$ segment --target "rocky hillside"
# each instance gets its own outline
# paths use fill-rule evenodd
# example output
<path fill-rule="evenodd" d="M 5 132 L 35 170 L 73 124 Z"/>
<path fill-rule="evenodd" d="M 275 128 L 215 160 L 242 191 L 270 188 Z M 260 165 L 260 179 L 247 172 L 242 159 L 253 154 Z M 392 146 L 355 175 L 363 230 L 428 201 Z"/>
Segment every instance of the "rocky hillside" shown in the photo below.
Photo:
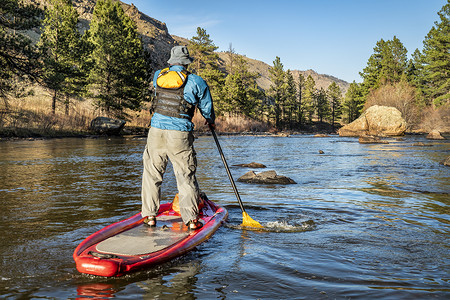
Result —
<path fill-rule="evenodd" d="M 125 12 L 136 22 L 138 31 L 141 34 L 145 49 L 150 49 L 152 65 L 153 68 L 159 68 L 165 65 L 170 55 L 170 49 L 177 43 L 168 32 L 166 24 L 142 13 L 133 5 L 130 5 L 120 2 Z M 80 30 L 83 32 L 89 28 L 89 24 L 92 18 L 96 0 L 71 0 L 79 15 L 80 21 Z M 28 0 L 28 2 L 37 4 L 42 8 L 49 4 L 47 0 Z M 34 41 L 39 39 L 39 29 L 36 29 L 28 33 Z"/>
<path fill-rule="evenodd" d="M 139 34 L 140 32 L 144 45 L 151 53 L 152 67 L 156 69 L 164 67 L 170 55 L 170 49 L 177 44 L 188 44 L 189 40 L 183 37 L 171 36 L 168 32 L 166 24 L 147 15 L 139 11 L 136 6 L 122 3 L 123 10 L 136 22 Z M 315 81 L 317 87 L 326 89 L 332 82 L 336 82 L 344 93 L 347 91 L 349 84 L 345 81 L 329 75 L 319 74 L 312 70 L 303 71 L 295 70 L 291 70 L 296 80 L 301 73 L 306 77 L 310 74 Z M 80 30 L 84 31 L 89 28 L 89 23 L 92 18 L 92 15 L 96 1 L 94 0 L 71 0 L 78 11 L 80 18 Z M 269 77 L 269 71 L 270 65 L 263 62 L 246 57 L 249 67 L 252 72 L 258 72 L 261 76 L 257 82 L 260 87 L 265 90 L 269 88 L 271 84 Z M 45 0 L 27 0 L 30 2 L 36 3 L 43 7 L 49 2 Z M 38 29 L 28 33 L 36 41 L 39 37 L 39 31 Z M 219 52 L 222 63 L 226 63 L 227 59 L 227 55 L 223 52 Z"/>

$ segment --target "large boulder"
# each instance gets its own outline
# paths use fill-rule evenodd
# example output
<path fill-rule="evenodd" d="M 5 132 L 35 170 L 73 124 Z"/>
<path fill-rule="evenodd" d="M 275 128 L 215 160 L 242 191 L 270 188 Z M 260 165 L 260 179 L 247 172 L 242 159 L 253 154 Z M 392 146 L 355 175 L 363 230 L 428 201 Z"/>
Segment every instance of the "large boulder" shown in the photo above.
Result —
<path fill-rule="evenodd" d="M 91 121 L 90 128 L 92 130 L 97 133 L 102 134 L 112 135 L 119 134 L 126 122 L 122 120 L 115 119 L 106 117 L 97 117 Z"/>
<path fill-rule="evenodd" d="M 404 135 L 406 128 L 406 121 L 403 119 L 399 110 L 393 107 L 381 106 L 376 105 L 370 107 L 356 120 L 351 123 L 344 126 L 339 130 L 339 136 L 396 136 Z"/>
<path fill-rule="evenodd" d="M 250 171 L 245 174 L 236 181 L 249 183 L 266 184 L 296 184 L 296 182 L 288 177 L 284 176 L 277 175 L 276 171 L 272 170 L 268 171 L 267 171 L 256 174 L 254 171 Z"/>

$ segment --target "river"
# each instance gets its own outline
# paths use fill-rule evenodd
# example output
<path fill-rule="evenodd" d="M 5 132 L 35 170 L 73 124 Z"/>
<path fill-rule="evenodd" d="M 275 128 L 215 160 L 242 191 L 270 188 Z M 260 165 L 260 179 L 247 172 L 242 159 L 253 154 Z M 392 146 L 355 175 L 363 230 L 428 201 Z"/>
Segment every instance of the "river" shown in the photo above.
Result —
<path fill-rule="evenodd" d="M 277 186 L 236 183 L 248 214 L 264 226 L 264 230 L 257 231 L 241 229 L 242 215 L 212 137 L 203 136 L 194 141 L 198 159 L 198 179 L 201 189 L 214 201 L 229 211 L 229 220 L 211 238 L 191 252 L 177 259 L 150 269 L 119 278 L 106 278 L 84 275 L 77 272 L 72 256 L 74 249 L 86 237 L 105 226 L 133 215 L 140 210 L 140 189 L 144 138 L 123 138 L 27 140 L 0 142 L 0 200 L 2 209 L 0 227 L 1 242 L 0 299 L 329 299 L 448 299 L 450 292 L 450 209 L 450 168 L 439 163 L 450 154 L 450 140 L 430 141 L 421 136 L 407 136 L 402 140 L 388 139 L 389 144 L 359 144 L 357 138 L 330 137 L 318 138 L 308 135 L 296 135 L 288 137 L 236 136 L 218 136 L 229 165 L 254 162 L 265 164 L 268 169 L 295 180 L 297 184 Z M 170 201 L 177 191 L 174 177 L 170 164 L 163 185 L 163 201 Z M 251 169 L 230 167 L 235 180 Z M 418 141 L 431 146 L 413 146 Z"/>

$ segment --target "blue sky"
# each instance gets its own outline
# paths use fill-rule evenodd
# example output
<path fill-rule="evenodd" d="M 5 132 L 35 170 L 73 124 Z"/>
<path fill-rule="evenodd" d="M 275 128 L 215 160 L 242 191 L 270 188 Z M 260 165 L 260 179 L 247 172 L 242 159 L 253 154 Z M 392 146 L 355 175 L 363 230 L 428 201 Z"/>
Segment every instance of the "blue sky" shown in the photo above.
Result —
<path fill-rule="evenodd" d="M 407 49 L 409 58 L 416 48 L 422 50 L 424 37 L 439 18 L 437 13 L 448 0 L 279 0 L 240 1 L 232 0 L 225 1 L 203 0 L 140 0 L 122 1 L 129 4 L 133 3 L 142 12 L 158 20 L 166 23 L 170 34 L 190 39 L 195 36 L 197 27 L 203 27 L 220 51 L 227 51 L 231 43 L 236 52 L 271 65 L 278 55 L 285 69 L 298 70 L 312 69 L 319 73 L 331 75 L 349 82 L 362 82 L 359 73 L 366 65 L 376 43 L 379 39 L 390 40 L 396 35 Z"/>

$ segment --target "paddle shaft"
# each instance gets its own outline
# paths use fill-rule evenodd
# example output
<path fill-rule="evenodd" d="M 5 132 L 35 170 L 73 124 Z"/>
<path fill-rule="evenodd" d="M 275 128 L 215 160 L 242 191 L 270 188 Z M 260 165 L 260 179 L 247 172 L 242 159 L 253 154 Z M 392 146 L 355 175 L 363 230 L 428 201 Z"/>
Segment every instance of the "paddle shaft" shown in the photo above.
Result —
<path fill-rule="evenodd" d="M 242 211 L 242 212 L 246 212 L 245 211 L 243 204 L 236 186 L 232 176 L 229 168 L 222 150 L 216 134 L 214 129 L 210 124 L 209 127 L 211 131 L 213 136 L 219 152 L 224 165 L 231 184 Z"/>

